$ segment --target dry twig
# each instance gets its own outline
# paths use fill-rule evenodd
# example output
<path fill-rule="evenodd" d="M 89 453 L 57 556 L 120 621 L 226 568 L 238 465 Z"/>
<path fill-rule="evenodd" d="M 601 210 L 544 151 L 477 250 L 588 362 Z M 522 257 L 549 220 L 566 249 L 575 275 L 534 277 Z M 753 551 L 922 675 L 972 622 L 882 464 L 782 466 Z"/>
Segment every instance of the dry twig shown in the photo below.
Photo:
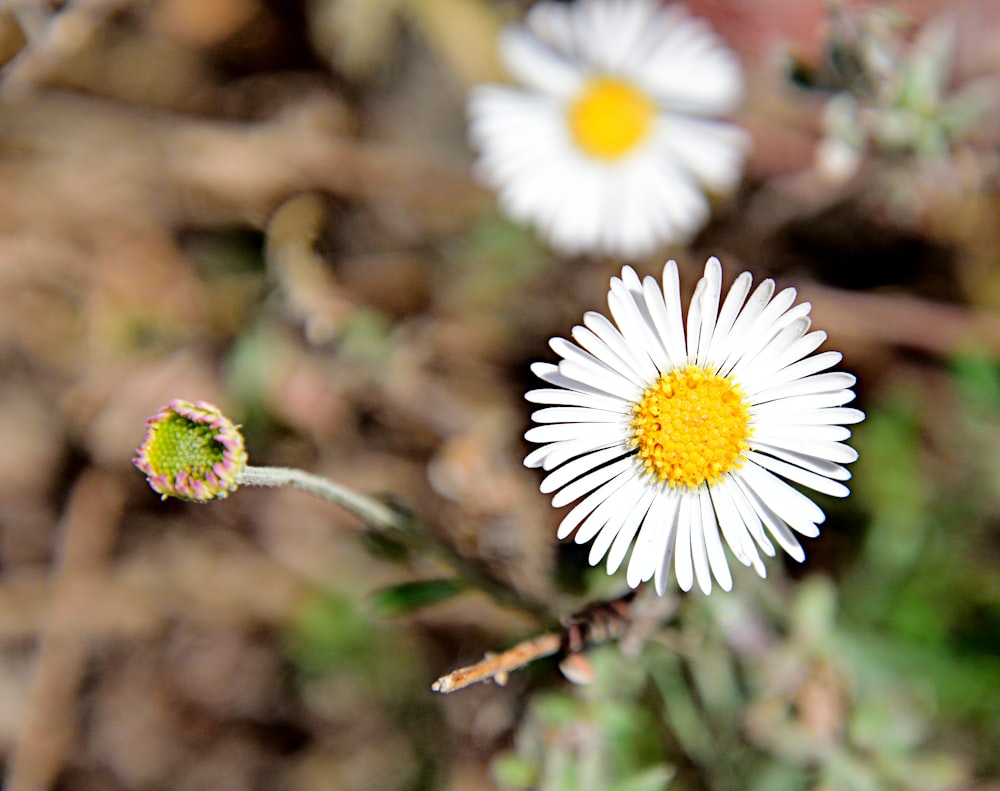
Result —
<path fill-rule="evenodd" d="M 546 633 L 523 642 L 499 654 L 489 654 L 480 662 L 454 670 L 432 683 L 432 690 L 444 694 L 456 691 L 475 683 L 491 680 L 500 685 L 506 684 L 509 673 L 544 657 L 562 653 L 572 656 L 580 653 L 592 645 L 620 638 L 625 634 L 631 619 L 632 604 L 636 594 L 634 590 L 621 597 L 594 605 L 569 618 L 563 631 Z"/>

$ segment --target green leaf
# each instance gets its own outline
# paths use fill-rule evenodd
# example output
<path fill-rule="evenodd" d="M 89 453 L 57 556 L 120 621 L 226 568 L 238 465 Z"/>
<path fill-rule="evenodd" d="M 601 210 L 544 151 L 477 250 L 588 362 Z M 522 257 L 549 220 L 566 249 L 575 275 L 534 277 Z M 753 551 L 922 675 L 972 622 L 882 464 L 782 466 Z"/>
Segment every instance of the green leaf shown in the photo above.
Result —
<path fill-rule="evenodd" d="M 715 739 L 688 684 L 680 659 L 675 655 L 657 646 L 650 646 L 645 653 L 650 674 L 663 699 L 663 708 L 666 721 L 688 755 L 703 765 L 712 765 L 718 758 Z"/>
<path fill-rule="evenodd" d="M 663 763 L 633 775 L 611 786 L 607 791 L 662 791 L 668 788 L 674 776 L 674 768 Z"/>
<path fill-rule="evenodd" d="M 452 579 L 433 579 L 404 583 L 384 588 L 373 593 L 368 599 L 368 606 L 374 614 L 380 617 L 390 617 L 409 613 L 442 602 L 468 590 L 468 582 Z"/>

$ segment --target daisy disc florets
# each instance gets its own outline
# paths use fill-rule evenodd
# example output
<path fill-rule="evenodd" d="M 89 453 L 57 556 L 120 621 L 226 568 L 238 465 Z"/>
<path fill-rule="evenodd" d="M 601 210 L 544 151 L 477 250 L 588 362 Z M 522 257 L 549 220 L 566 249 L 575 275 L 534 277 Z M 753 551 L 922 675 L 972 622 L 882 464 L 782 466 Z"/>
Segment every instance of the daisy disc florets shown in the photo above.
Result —
<path fill-rule="evenodd" d="M 742 129 L 717 119 L 735 110 L 744 91 L 741 68 L 734 54 L 703 20 L 692 17 L 681 5 L 664 6 L 656 0 L 579 0 L 567 3 L 550 1 L 533 5 L 522 25 L 508 28 L 500 35 L 500 54 L 509 72 L 524 87 L 485 85 L 474 87 L 468 106 L 470 142 L 479 152 L 476 171 L 484 182 L 498 191 L 501 208 L 512 218 L 535 226 L 555 248 L 565 253 L 593 252 L 632 257 L 643 255 L 662 244 L 684 241 L 705 224 L 710 213 L 707 192 L 727 193 L 739 181 L 748 140 Z"/>
<path fill-rule="evenodd" d="M 843 465 L 855 461 L 857 452 L 843 443 L 865 414 L 844 405 L 853 400 L 854 375 L 830 370 L 842 360 L 839 351 L 815 352 L 827 337 L 823 331 L 810 332 L 809 303 L 796 304 L 794 287 L 775 293 L 774 280 L 766 279 L 751 294 L 752 276 L 741 273 L 721 303 L 722 270 L 718 259 L 710 258 L 693 294 L 685 324 L 681 306 L 678 269 L 672 260 L 665 265 L 661 283 L 626 266 L 611 282 L 608 302 L 613 322 L 598 312 L 588 312 L 569 340 L 554 337 L 549 345 L 562 359 L 558 364 L 536 363 L 532 372 L 553 387 L 528 391 L 528 401 L 546 406 L 531 415 L 537 424 L 525 437 L 541 446 L 528 455 L 524 464 L 546 470 L 541 486 L 557 508 L 578 501 L 563 519 L 556 534 L 562 539 L 574 533 L 577 544 L 592 542 L 589 560 L 594 566 L 606 557 L 608 573 L 615 573 L 630 551 L 626 580 L 631 587 L 651 579 L 662 596 L 672 565 L 680 588 L 690 590 L 695 582 L 707 594 L 715 582 L 728 591 L 733 584 L 724 544 L 742 564 L 767 575 L 758 550 L 774 557 L 773 540 L 797 561 L 805 557 L 795 533 L 814 538 L 825 517 L 819 506 L 787 481 L 831 496 L 847 496 L 850 473 Z"/>

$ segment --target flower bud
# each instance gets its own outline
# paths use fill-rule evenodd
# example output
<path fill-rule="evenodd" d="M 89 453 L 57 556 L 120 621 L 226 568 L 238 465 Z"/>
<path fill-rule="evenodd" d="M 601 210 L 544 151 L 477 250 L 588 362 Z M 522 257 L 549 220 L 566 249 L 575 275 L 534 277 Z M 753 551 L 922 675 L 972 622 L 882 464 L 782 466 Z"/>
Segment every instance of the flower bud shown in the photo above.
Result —
<path fill-rule="evenodd" d="M 246 467 L 247 455 L 243 438 L 236 425 L 222 414 L 214 405 L 201 401 L 191 402 L 175 398 L 146 421 L 148 431 L 131 462 L 145 474 L 151 487 L 165 499 L 170 496 L 197 502 L 206 502 L 227 497 L 238 485 L 238 476 Z"/>

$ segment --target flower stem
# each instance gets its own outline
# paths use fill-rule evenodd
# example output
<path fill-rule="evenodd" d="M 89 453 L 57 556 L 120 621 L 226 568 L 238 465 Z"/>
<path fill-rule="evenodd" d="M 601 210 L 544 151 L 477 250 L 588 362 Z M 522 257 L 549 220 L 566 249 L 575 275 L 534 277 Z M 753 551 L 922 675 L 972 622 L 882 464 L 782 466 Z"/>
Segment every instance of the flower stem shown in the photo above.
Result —
<path fill-rule="evenodd" d="M 553 619 L 547 604 L 522 595 L 486 568 L 468 559 L 447 542 L 432 534 L 409 514 L 401 510 L 397 510 L 371 497 L 358 493 L 323 477 L 294 468 L 246 466 L 237 478 L 238 485 L 278 487 L 291 486 L 340 506 L 362 519 L 372 529 L 392 532 L 392 536 L 411 549 L 434 554 L 466 580 L 494 598 L 498 603 L 519 609 L 548 623 Z"/>
<path fill-rule="evenodd" d="M 237 482 L 241 485 L 277 487 L 291 486 L 340 506 L 353 513 L 370 525 L 377 528 L 401 529 L 405 526 L 403 516 L 376 499 L 358 493 L 321 476 L 293 468 L 248 466 L 239 475 Z"/>

